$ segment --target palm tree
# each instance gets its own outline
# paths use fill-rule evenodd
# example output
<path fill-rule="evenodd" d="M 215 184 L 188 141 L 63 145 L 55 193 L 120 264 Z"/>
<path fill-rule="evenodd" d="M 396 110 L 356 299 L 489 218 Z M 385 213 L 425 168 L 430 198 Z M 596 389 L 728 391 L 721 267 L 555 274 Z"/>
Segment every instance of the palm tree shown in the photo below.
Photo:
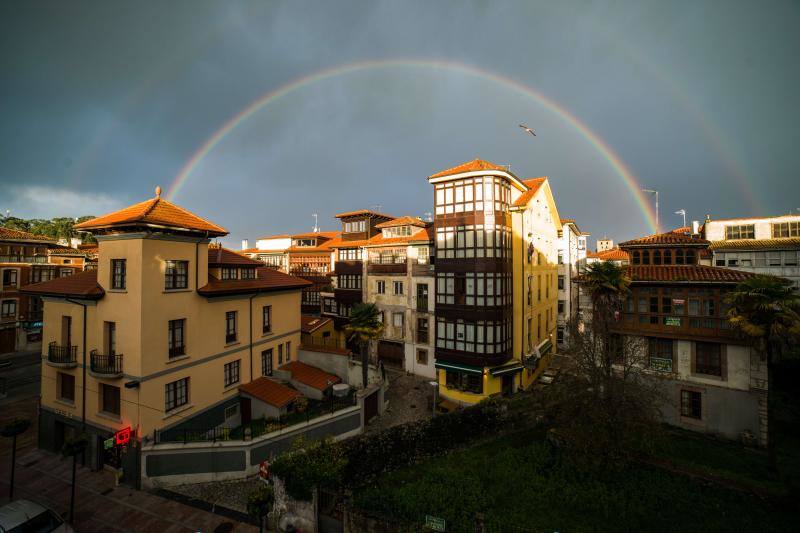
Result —
<path fill-rule="evenodd" d="M 630 281 L 623 268 L 610 261 L 604 261 L 590 264 L 582 276 L 583 284 L 589 292 L 592 302 L 593 313 L 592 320 L 592 328 L 593 334 L 599 334 L 602 342 L 606 372 L 610 374 L 611 370 L 610 320 L 615 312 L 619 310 L 619 305 L 623 297 L 628 293 Z"/>
<path fill-rule="evenodd" d="M 0 432 L 2 436 L 12 438 L 11 471 L 10 478 L 9 501 L 13 501 L 15 474 L 16 450 L 18 436 L 23 433 L 30 427 L 31 423 L 30 419 L 16 418 L 4 426 Z"/>
<path fill-rule="evenodd" d="M 765 353 L 767 364 L 767 444 L 774 466 L 774 449 L 772 441 L 772 408 L 770 399 L 772 388 L 773 367 L 783 344 L 777 341 L 788 335 L 800 335 L 800 295 L 796 294 L 796 289 L 789 280 L 768 275 L 757 275 L 738 284 L 735 289 L 728 293 L 725 298 L 726 303 L 730 306 L 727 315 L 730 324 L 752 338 L 761 345 Z"/>
<path fill-rule="evenodd" d="M 368 378 L 368 364 L 369 360 L 368 351 L 368 345 L 370 341 L 379 338 L 383 329 L 383 325 L 380 319 L 380 313 L 377 307 L 372 303 L 355 304 L 351 310 L 349 325 L 344 326 L 349 335 L 349 339 L 357 344 L 361 354 L 363 387 L 367 388 Z"/>

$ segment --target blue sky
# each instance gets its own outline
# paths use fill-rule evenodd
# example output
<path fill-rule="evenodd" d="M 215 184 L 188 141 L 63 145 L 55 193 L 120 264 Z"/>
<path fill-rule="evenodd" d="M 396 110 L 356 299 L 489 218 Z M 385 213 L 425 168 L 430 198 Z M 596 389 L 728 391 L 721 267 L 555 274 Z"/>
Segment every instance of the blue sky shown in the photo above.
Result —
<path fill-rule="evenodd" d="M 358 62 L 403 59 L 460 63 L 510 79 L 554 100 L 594 131 L 620 158 L 644 186 L 660 190 L 663 226 L 679 226 L 678 209 L 685 208 L 691 218 L 790 213 L 800 207 L 800 153 L 797 149 L 800 3 L 794 2 L 477 2 L 455 1 L 417 2 L 49 2 L 5 1 L 0 6 L 0 208 L 22 217 L 97 214 L 151 197 L 156 184 L 166 189 L 189 159 L 221 126 L 260 96 L 320 70 Z M 268 234 L 311 229 L 316 212 L 324 229 L 336 229 L 333 213 L 378 205 L 387 213 L 421 215 L 431 210 L 433 194 L 425 176 L 475 157 L 509 165 L 521 176 L 549 175 L 561 216 L 575 218 L 584 230 L 622 240 L 649 231 L 631 191 L 599 150 L 551 108 L 502 84 L 453 69 L 403 66 L 351 72 L 291 91 L 240 123 L 196 165 L 174 201 L 230 229 L 229 245 Z M 528 137 L 516 126 L 522 121 L 537 129 L 537 138 Z"/>

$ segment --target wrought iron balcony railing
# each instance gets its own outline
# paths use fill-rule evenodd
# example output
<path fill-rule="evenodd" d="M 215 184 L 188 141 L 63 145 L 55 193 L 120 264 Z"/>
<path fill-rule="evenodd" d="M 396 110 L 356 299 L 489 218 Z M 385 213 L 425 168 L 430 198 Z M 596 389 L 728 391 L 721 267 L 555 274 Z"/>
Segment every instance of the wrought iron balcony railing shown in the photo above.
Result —
<path fill-rule="evenodd" d="M 77 346 L 69 345 L 59 345 L 54 341 L 48 345 L 48 362 L 63 365 L 77 364 Z"/>
<path fill-rule="evenodd" d="M 92 350 L 90 354 L 90 368 L 93 373 L 109 376 L 117 376 L 122 375 L 123 362 L 123 358 L 122 354 L 101 354 L 96 351 L 98 350 Z"/>

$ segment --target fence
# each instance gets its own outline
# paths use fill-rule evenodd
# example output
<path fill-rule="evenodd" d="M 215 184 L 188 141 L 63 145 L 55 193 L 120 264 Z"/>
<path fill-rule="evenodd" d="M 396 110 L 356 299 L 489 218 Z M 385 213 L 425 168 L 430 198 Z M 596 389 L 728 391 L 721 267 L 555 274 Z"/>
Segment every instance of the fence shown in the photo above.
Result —
<path fill-rule="evenodd" d="M 333 348 L 347 350 L 346 340 L 340 337 L 329 337 L 315 336 L 308 334 L 301 334 L 301 344 L 308 347 L 329 348 Z"/>

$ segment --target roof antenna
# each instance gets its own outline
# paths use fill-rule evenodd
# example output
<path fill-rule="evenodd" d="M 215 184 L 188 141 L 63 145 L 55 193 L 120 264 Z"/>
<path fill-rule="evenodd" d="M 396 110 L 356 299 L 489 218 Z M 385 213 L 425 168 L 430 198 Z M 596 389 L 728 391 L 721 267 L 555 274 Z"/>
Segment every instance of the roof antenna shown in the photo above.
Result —
<path fill-rule="evenodd" d="M 318 215 L 317 213 L 313 213 L 312 216 L 314 217 L 315 221 L 313 231 L 313 233 L 317 233 L 320 231 L 318 225 Z"/>
<path fill-rule="evenodd" d="M 382 205 L 380 204 L 376 204 L 370 207 L 376 208 L 374 210 L 374 211 L 379 212 L 381 211 Z"/>

